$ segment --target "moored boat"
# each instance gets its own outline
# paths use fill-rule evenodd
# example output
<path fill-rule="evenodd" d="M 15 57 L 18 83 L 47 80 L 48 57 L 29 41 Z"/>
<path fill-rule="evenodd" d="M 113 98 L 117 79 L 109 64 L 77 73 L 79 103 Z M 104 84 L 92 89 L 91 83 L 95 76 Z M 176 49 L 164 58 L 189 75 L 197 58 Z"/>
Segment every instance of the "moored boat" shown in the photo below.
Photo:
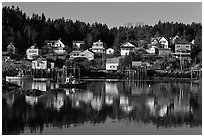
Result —
<path fill-rule="evenodd" d="M 64 83 L 59 84 L 59 88 L 85 88 L 86 86 L 86 81 L 82 80 L 76 80 L 76 78 L 75 78 L 73 76 L 66 78 L 66 79 Z"/>

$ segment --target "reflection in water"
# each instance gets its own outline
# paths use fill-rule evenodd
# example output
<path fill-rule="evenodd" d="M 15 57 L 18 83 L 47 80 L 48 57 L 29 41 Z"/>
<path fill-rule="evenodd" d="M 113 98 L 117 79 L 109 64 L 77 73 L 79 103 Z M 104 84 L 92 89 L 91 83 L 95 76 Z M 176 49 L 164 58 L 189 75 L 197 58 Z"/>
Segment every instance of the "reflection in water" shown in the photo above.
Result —
<path fill-rule="evenodd" d="M 86 90 L 76 89 L 67 89 L 57 92 L 51 92 L 50 89 L 55 88 L 54 83 L 51 87 L 49 83 L 37 84 L 28 83 L 32 89 L 34 85 L 42 85 L 46 88 L 45 93 L 38 97 L 25 96 L 24 94 L 16 93 L 3 95 L 2 116 L 3 134 L 23 134 L 24 132 L 29 130 L 30 133 L 35 132 L 40 129 L 42 134 L 45 127 L 51 127 L 68 128 L 72 125 L 78 126 L 83 125 L 85 126 L 89 124 L 102 123 L 106 125 L 106 119 L 120 120 L 123 119 L 130 122 L 142 123 L 145 125 L 151 123 L 156 126 L 151 128 L 162 127 L 170 128 L 173 127 L 178 128 L 187 125 L 190 127 L 200 127 L 202 122 L 202 110 L 201 85 L 190 84 L 186 83 L 161 83 L 139 82 L 139 83 L 131 81 L 115 82 L 92 82 L 88 83 Z M 121 128 L 126 127 L 125 123 Z M 133 135 L 138 133 L 129 133 Z"/>
<path fill-rule="evenodd" d="M 27 96 L 26 94 L 25 98 L 25 102 L 26 100 L 27 104 L 34 105 L 38 103 L 38 97 L 32 96 Z"/>

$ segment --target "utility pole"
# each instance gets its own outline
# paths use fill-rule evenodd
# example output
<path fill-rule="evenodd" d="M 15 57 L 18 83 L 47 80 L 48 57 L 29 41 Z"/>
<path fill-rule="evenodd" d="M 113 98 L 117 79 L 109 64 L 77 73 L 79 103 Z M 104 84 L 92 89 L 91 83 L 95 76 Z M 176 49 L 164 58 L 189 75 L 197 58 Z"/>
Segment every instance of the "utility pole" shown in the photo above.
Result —
<path fill-rule="evenodd" d="M 181 52 L 181 48 L 180 51 L 180 65 L 182 71 L 182 63 Z"/>

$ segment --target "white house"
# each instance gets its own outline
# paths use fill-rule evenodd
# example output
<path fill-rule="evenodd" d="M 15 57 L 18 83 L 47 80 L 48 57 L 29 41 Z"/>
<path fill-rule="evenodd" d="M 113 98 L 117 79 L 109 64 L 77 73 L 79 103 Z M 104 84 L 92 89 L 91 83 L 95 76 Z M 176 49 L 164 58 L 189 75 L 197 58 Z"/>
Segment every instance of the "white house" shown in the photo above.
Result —
<path fill-rule="evenodd" d="M 168 47 L 169 49 L 168 45 L 169 45 L 168 41 L 165 37 L 161 37 L 159 40 L 159 42 L 163 48 L 167 49 Z"/>
<path fill-rule="evenodd" d="M 31 60 L 35 59 L 33 58 L 40 55 L 40 51 L 36 46 L 36 44 L 33 45 L 29 48 L 26 50 L 27 59 Z"/>
<path fill-rule="evenodd" d="M 114 54 L 114 49 L 110 48 L 106 49 L 106 54 L 111 55 L 109 54 Z"/>
<path fill-rule="evenodd" d="M 36 59 L 32 61 L 32 69 L 47 69 L 47 60 L 46 59 L 42 57 L 40 57 L 36 58 Z"/>
<path fill-rule="evenodd" d="M 120 63 L 120 58 L 116 57 L 114 58 L 107 58 L 106 63 L 106 70 L 109 70 L 107 71 L 112 70 L 118 70 Z"/>
<path fill-rule="evenodd" d="M 75 50 L 70 53 L 70 58 L 73 59 L 79 57 L 81 57 L 80 53 L 81 55 L 81 51 Z"/>
<path fill-rule="evenodd" d="M 105 53 L 104 43 L 99 40 L 99 41 L 93 43 L 92 48 L 90 48 L 91 51 L 95 53 Z"/>
<path fill-rule="evenodd" d="M 122 44 L 120 48 L 121 48 L 121 56 L 124 56 L 129 55 L 130 52 L 134 52 L 136 47 L 132 44 L 129 42 L 125 42 L 127 43 Z"/>
<path fill-rule="evenodd" d="M 180 57 L 190 57 L 191 51 L 191 42 L 188 42 L 184 39 L 179 39 L 175 41 L 175 53 L 173 53 L 174 56 L 178 57 L 182 56 Z"/>
<path fill-rule="evenodd" d="M 45 43 L 47 46 L 51 47 L 53 51 L 57 54 L 64 54 L 65 52 L 65 46 L 61 40 L 62 39 L 57 39 L 59 40 L 46 40 Z"/>
<path fill-rule="evenodd" d="M 88 49 L 84 51 L 78 54 L 80 54 L 80 57 L 84 57 L 88 59 L 89 60 L 93 60 L 94 58 L 94 53 L 90 51 Z"/>

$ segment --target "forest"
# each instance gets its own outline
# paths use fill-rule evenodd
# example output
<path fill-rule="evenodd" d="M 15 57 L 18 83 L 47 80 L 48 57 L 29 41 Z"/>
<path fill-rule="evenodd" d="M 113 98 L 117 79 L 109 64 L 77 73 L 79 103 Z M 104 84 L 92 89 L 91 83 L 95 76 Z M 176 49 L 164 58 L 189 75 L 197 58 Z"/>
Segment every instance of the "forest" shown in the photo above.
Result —
<path fill-rule="evenodd" d="M 86 23 L 79 20 L 73 21 L 70 19 L 66 19 L 63 17 L 55 19 L 46 18 L 44 14 L 40 15 L 33 13 L 31 17 L 27 16 L 22 10 L 17 7 L 11 7 L 6 6 L 2 8 L 2 50 L 6 52 L 6 48 L 11 41 L 18 50 L 19 54 L 25 54 L 25 50 L 36 42 L 37 47 L 41 48 L 46 40 L 56 40 L 60 38 L 67 47 L 66 51 L 70 52 L 72 49 L 72 41 L 78 40 L 86 42 L 85 43 L 84 49 L 91 47 L 92 43 L 99 40 L 99 39 L 106 44 L 106 48 L 112 47 L 117 51 L 122 43 L 128 40 L 137 46 L 139 46 L 142 44 L 147 44 L 148 40 L 152 37 L 157 36 L 164 36 L 168 39 L 173 36 L 178 35 L 183 38 L 189 41 L 195 40 L 195 43 L 192 47 L 192 59 L 197 61 L 197 58 L 201 58 L 202 50 L 202 27 L 201 23 L 197 23 L 193 22 L 191 24 L 187 24 L 175 22 L 164 22 L 158 21 L 158 23 L 153 26 L 147 25 L 129 25 L 110 28 L 105 24 L 103 24 L 96 22 L 92 24 Z"/>

